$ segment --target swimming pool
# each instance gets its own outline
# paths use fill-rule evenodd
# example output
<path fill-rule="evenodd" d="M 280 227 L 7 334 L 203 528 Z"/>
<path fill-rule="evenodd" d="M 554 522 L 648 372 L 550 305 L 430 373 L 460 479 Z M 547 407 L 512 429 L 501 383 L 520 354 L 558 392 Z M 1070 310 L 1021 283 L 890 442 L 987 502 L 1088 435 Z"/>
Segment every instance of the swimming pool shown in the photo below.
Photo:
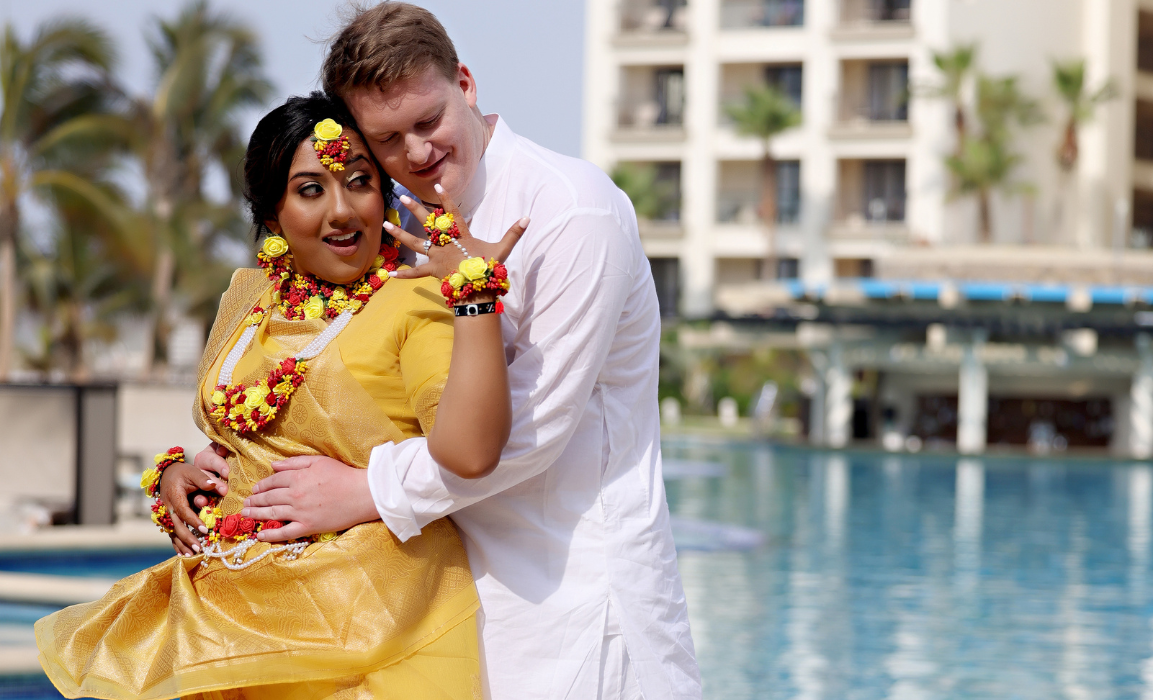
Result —
<path fill-rule="evenodd" d="M 982 459 L 815 452 L 746 445 L 669 441 L 664 452 L 670 458 L 724 464 L 724 477 L 689 477 L 668 481 L 669 503 L 674 516 L 726 523 L 763 533 L 764 545 L 748 551 L 682 551 L 679 557 L 707 699 L 802 698 L 810 699 L 1143 698 L 1153 693 L 1153 581 L 1150 577 L 1150 540 L 1153 521 L 1153 469 L 1145 465 L 1016 459 Z"/>
<path fill-rule="evenodd" d="M 1153 467 L 1122 463 L 817 452 L 747 443 L 673 439 L 663 445 L 669 464 L 668 495 L 707 699 L 904 700 L 1100 698 L 1134 699 L 1153 696 L 1153 583 L 1150 546 L 1153 535 Z M 0 680 L 0 698 L 57 698 L 42 676 Z M 0 620 L 16 626 L 33 612 L 0 609 Z"/>

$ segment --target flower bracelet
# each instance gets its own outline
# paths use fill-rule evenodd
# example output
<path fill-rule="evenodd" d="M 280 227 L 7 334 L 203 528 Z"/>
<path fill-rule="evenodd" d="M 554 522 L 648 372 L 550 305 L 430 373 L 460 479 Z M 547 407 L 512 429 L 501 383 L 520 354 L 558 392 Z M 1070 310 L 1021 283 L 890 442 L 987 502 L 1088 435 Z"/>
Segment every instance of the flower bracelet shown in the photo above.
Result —
<path fill-rule="evenodd" d="M 171 535 L 175 529 L 170 512 L 161 499 L 159 493 L 161 478 L 165 470 L 174 464 L 186 462 L 183 447 L 173 447 L 166 452 L 157 454 L 154 459 L 154 466 L 143 472 L 140 483 L 142 488 L 148 496 L 155 499 L 151 509 L 152 513 L 151 520 L 164 532 Z"/>
<path fill-rule="evenodd" d="M 504 264 L 494 259 L 490 259 L 486 262 L 483 257 L 473 257 L 462 261 L 458 269 L 447 276 L 442 280 L 441 290 L 449 307 L 466 304 L 471 297 L 484 292 L 492 292 L 498 297 L 494 309 L 496 313 L 503 313 L 503 305 L 499 298 L 507 293 L 510 288 L 507 269 Z"/>

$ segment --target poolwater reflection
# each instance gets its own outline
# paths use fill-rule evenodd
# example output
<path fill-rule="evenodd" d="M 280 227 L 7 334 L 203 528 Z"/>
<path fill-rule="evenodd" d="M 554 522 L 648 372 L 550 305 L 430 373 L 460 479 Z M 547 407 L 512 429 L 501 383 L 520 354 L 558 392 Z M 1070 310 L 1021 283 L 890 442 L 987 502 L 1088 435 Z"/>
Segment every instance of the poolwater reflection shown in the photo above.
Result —
<path fill-rule="evenodd" d="M 681 548 L 680 562 L 707 698 L 899 699 L 1037 698 L 1153 698 L 1153 583 L 1150 579 L 1153 473 L 1149 466 L 1110 462 L 966 458 L 814 452 L 754 445 L 666 440 L 665 459 L 722 465 L 722 470 L 688 472 L 668 480 L 669 505 L 677 523 L 723 523 L 762 536 L 755 548 Z"/>

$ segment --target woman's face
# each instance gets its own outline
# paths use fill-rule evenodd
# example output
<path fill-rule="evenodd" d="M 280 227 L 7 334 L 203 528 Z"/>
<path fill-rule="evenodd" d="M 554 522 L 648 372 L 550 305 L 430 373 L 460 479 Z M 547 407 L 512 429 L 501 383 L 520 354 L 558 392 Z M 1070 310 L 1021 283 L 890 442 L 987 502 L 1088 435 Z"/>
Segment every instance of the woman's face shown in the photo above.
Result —
<path fill-rule="evenodd" d="M 366 274 L 379 251 L 385 211 L 379 174 L 358 135 L 345 128 L 350 144 L 343 171 L 332 172 L 320 162 L 311 140 L 306 138 L 297 148 L 290 167 L 287 187 L 276 209 L 277 220 L 267 222 L 270 229 L 285 238 L 293 255 L 293 263 L 298 272 L 312 275 L 335 284 L 348 284 Z"/>

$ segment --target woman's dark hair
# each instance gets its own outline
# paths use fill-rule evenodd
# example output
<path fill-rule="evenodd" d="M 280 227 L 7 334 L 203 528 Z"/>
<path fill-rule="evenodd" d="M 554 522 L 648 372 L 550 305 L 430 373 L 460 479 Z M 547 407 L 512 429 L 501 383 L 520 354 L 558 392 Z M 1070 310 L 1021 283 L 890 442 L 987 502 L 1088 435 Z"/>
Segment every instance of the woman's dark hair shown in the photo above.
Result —
<path fill-rule="evenodd" d="M 243 195 L 254 226 L 256 240 L 270 232 L 265 222 L 276 218 L 276 208 L 286 189 L 292 161 L 300 144 L 312 134 L 316 124 L 327 118 L 333 119 L 347 129 L 359 132 L 351 115 L 340 101 L 332 99 L 317 90 L 306 97 L 294 96 L 262 118 L 250 138 L 243 165 L 244 185 Z M 372 160 L 378 171 L 386 206 L 392 206 L 393 193 L 391 181 L 370 152 L 368 156 Z"/>

